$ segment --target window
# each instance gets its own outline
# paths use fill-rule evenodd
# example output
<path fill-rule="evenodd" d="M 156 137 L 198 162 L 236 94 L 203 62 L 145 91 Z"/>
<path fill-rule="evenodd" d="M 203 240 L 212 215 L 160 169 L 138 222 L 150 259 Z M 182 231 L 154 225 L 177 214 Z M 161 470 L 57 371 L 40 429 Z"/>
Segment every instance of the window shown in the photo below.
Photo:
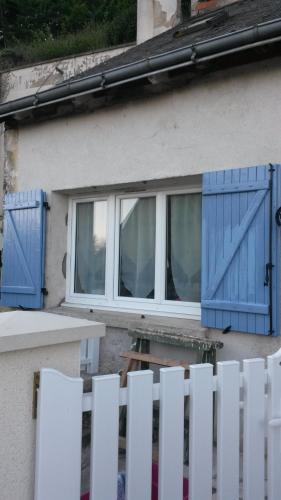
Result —
<path fill-rule="evenodd" d="M 69 253 L 70 257 L 67 280 L 67 301 L 73 303 L 113 309 L 149 312 L 171 315 L 190 315 L 196 317 L 200 316 L 201 270 L 201 193 L 184 190 L 164 191 L 138 193 L 90 198 L 78 198 L 70 201 Z"/>

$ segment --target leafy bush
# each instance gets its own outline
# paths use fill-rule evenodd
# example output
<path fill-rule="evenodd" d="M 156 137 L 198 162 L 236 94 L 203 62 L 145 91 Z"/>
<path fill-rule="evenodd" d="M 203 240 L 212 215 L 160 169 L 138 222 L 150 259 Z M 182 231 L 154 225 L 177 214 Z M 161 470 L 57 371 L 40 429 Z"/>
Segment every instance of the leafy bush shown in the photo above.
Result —
<path fill-rule="evenodd" d="M 0 0 L 0 28 L 3 33 L 2 50 L 0 47 L 0 69 L 6 69 L 21 64 L 37 62 L 49 59 L 67 56 L 129 42 L 134 41 L 136 36 L 136 0 L 24 0 Z"/>

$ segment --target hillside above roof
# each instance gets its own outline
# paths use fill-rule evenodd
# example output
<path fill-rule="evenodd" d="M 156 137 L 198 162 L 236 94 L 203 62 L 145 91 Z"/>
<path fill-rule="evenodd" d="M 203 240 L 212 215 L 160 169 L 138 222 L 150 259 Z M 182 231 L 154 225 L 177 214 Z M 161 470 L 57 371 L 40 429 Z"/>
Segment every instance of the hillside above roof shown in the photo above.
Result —
<path fill-rule="evenodd" d="M 227 6 L 209 13 L 190 18 L 183 23 L 170 30 L 163 33 L 131 49 L 124 53 L 109 60 L 70 79 L 71 80 L 97 74 L 121 66 L 133 63 L 151 56 L 158 55 L 181 48 L 198 44 L 202 42 L 243 30 L 255 25 L 265 23 L 279 18 L 281 19 L 281 0 L 241 0 Z"/>
<path fill-rule="evenodd" d="M 77 112 L 82 96 L 96 97 L 103 96 L 114 88 L 121 88 L 132 83 L 151 83 L 150 77 L 165 72 L 172 74 L 181 71 L 200 72 L 200 67 L 208 65 L 209 71 L 221 67 L 231 66 L 280 54 L 281 46 L 281 0 L 241 0 L 223 8 L 192 18 L 172 29 L 147 41 L 128 51 L 86 71 L 47 90 L 0 105 L 0 121 L 19 122 L 36 119 L 45 119 L 58 114 L 58 107 L 61 113 Z"/>

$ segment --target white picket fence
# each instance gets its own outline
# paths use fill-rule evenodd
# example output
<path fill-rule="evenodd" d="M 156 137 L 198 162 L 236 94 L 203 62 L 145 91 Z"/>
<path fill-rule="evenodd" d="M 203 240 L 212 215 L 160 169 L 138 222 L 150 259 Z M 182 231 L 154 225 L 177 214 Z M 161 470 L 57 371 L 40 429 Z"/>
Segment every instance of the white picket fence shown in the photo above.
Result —
<path fill-rule="evenodd" d="M 82 395 L 82 379 L 71 379 L 53 370 L 42 369 L 38 405 L 35 492 L 35 500 L 76 500 L 80 499 L 81 441 L 81 424 L 83 412 L 92 410 L 91 480 L 91 500 L 117 500 L 119 413 L 120 406 L 127 406 L 126 471 L 126 500 L 151 500 L 152 428 L 152 411 L 153 401 L 159 401 L 160 410 L 159 425 L 159 500 L 183 500 L 184 411 L 184 396 L 188 397 L 189 441 L 189 500 L 239 500 L 280 500 L 281 496 L 281 351 L 268 358 L 267 370 L 263 359 L 244 360 L 242 373 L 238 362 L 217 362 L 217 374 L 213 376 L 213 366 L 207 364 L 190 366 L 190 379 L 184 379 L 183 367 L 160 369 L 160 383 L 153 383 L 153 371 L 131 372 L 128 377 L 128 388 L 120 388 L 119 375 L 93 377 L 93 393 Z"/>

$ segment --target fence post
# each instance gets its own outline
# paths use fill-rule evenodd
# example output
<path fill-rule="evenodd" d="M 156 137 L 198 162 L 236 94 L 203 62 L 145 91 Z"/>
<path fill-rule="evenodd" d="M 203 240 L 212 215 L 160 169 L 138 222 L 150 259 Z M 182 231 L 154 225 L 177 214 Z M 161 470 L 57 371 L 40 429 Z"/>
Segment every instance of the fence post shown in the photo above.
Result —
<path fill-rule="evenodd" d="M 149 370 L 138 372 L 132 372 L 128 374 L 128 395 L 127 418 L 127 438 L 126 461 L 126 472 L 127 476 L 126 483 L 126 499 L 143 500 L 151 500 L 151 482 L 152 460 L 152 431 L 153 409 L 153 372 Z"/>
<path fill-rule="evenodd" d="M 243 388 L 244 396 L 243 417 L 244 425 L 243 448 L 243 488 L 244 500 L 264 500 L 265 496 L 265 399 L 265 363 L 263 359 L 252 359 L 250 360 L 244 360 L 243 365 L 244 370 L 243 375 Z"/>
<path fill-rule="evenodd" d="M 268 500 L 280 500 L 281 484 L 281 476 L 280 472 L 281 456 L 281 349 L 275 354 L 268 357 Z"/>
<path fill-rule="evenodd" d="M 189 475 L 190 487 L 189 500 L 212 500 L 212 468 L 213 458 L 212 454 L 213 444 L 213 365 L 209 364 L 203 364 L 201 365 L 194 365 L 190 366 L 190 421 L 189 436 L 190 440 L 189 459 Z"/>
<path fill-rule="evenodd" d="M 110 375 L 106 376 L 93 377 L 92 410 L 91 454 L 91 500 L 112 499 L 117 498 L 118 453 L 119 417 L 119 402 L 120 380 L 119 375 Z"/>
<path fill-rule="evenodd" d="M 184 430 L 184 368 L 179 367 L 173 368 L 162 368 L 160 371 L 160 418 L 159 441 L 159 500 L 183 499 L 183 464 Z"/>
<path fill-rule="evenodd" d="M 60 500 L 65 497 L 69 500 L 77 500 L 80 494 L 81 472 L 82 411 L 83 380 L 79 378 L 70 378 L 52 369 L 42 369 L 40 375 L 40 386 L 38 404 L 38 412 L 36 442 L 35 500 Z"/>
<path fill-rule="evenodd" d="M 217 500 L 238 500 L 239 496 L 239 427 L 240 411 L 239 405 L 240 393 L 240 377 L 239 362 L 221 362 L 217 363 Z"/>

